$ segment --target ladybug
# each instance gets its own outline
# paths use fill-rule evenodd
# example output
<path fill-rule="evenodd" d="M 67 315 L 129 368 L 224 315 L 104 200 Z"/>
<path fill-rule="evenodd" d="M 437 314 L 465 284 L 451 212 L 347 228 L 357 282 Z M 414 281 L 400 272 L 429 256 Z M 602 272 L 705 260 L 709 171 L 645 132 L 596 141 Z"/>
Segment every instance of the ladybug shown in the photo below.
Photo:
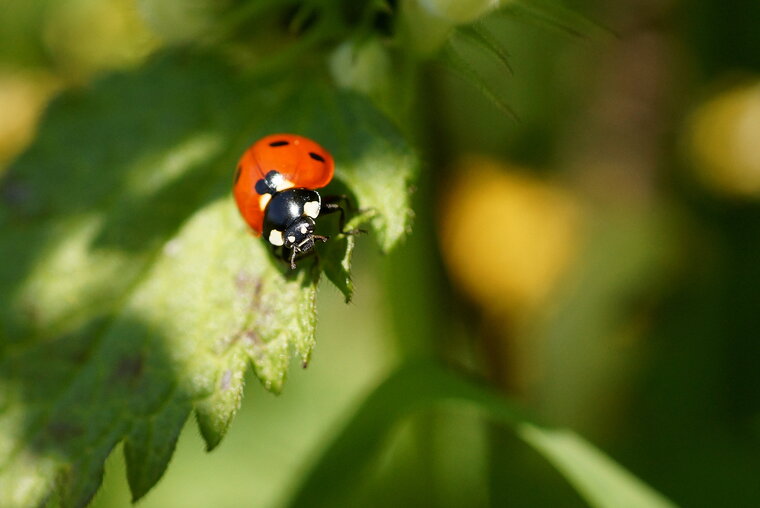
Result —
<path fill-rule="evenodd" d="M 346 215 L 340 201 L 347 201 L 344 196 L 323 199 L 316 190 L 325 186 L 333 179 L 334 163 L 332 156 L 322 146 L 307 138 L 292 134 L 273 134 L 258 140 L 244 152 L 238 164 L 234 179 L 233 192 L 239 211 L 256 236 L 261 236 L 295 269 L 295 260 L 312 252 L 316 241 L 326 242 L 329 237 L 315 234 L 316 220 L 321 214 L 340 212 L 340 229 L 344 234 L 343 227 Z"/>

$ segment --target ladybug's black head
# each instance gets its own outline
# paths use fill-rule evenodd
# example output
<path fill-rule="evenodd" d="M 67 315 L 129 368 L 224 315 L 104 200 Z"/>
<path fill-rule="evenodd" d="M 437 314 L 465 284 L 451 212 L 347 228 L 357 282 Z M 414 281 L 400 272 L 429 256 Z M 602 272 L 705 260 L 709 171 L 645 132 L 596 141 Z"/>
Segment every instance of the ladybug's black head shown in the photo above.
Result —
<path fill-rule="evenodd" d="M 315 220 L 321 209 L 321 197 L 317 191 L 304 188 L 291 188 L 274 193 L 266 206 L 263 224 L 263 235 L 276 250 L 280 246 L 283 259 L 290 262 L 291 268 L 295 268 L 295 259 L 299 258 L 312 251 L 316 240 L 326 241 L 327 237 L 314 234 L 315 230 Z"/>
<path fill-rule="evenodd" d="M 283 235 L 283 246 L 287 249 L 291 249 L 297 253 L 301 254 L 309 251 L 314 247 L 315 237 L 314 233 L 315 227 L 315 223 L 314 219 L 308 216 L 302 216 L 294 221 L 285 231 Z"/>

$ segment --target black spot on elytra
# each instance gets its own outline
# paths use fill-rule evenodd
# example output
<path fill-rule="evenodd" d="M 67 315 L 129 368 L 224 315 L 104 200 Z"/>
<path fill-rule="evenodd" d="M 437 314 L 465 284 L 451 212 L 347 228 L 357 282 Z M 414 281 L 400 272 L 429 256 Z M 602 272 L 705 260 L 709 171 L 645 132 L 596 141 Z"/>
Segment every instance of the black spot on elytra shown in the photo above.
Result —
<path fill-rule="evenodd" d="M 325 161 L 325 159 L 321 156 L 320 155 L 313 152 L 309 152 L 309 156 L 313 159 L 324 163 Z"/>
<path fill-rule="evenodd" d="M 277 192 L 277 188 L 275 183 L 275 179 L 280 177 L 280 173 L 274 170 L 272 170 L 266 173 L 264 178 L 257 181 L 254 188 L 258 194 L 262 195 L 268 193 L 273 195 Z"/>
<path fill-rule="evenodd" d="M 256 183 L 254 187 L 256 192 L 260 195 L 266 194 L 271 192 L 271 190 L 269 186 L 264 179 L 259 179 Z"/>
<path fill-rule="evenodd" d="M 270 148 L 271 147 L 277 147 L 289 145 L 289 142 L 285 140 L 278 140 L 280 141 L 276 141 L 269 143 Z"/>
<path fill-rule="evenodd" d="M 235 175 L 234 180 L 234 184 L 238 184 L 237 183 L 241 175 L 242 170 L 242 166 L 238 166 Z"/>

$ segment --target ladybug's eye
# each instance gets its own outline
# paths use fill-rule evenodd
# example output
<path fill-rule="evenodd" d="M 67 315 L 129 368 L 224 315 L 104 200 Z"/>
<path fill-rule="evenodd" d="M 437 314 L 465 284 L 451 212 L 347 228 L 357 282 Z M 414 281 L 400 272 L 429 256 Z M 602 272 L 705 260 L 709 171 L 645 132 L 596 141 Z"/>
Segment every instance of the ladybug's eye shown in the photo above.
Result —
<path fill-rule="evenodd" d="M 280 141 L 276 141 L 269 143 L 269 146 L 274 147 L 276 147 L 285 146 L 289 144 L 289 142 L 285 140 L 278 140 Z"/>
<path fill-rule="evenodd" d="M 325 159 L 321 156 L 320 155 L 313 152 L 309 152 L 309 155 L 311 158 L 320 162 L 325 162 Z"/>

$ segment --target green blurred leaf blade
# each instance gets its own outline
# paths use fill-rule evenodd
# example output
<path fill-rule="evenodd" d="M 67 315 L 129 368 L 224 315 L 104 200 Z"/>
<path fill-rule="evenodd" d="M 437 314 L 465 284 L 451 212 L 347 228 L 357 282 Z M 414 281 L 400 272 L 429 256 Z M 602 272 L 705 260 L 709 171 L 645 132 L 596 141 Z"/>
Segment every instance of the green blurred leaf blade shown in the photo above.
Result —
<path fill-rule="evenodd" d="M 520 436 L 547 459 L 583 496 L 591 505 L 602 508 L 631 507 L 674 508 L 673 503 L 634 476 L 579 436 L 567 430 L 551 430 L 526 423 L 519 426 L 517 430 Z"/>
<path fill-rule="evenodd" d="M 519 408 L 486 387 L 428 361 L 419 360 L 405 362 L 393 372 L 372 392 L 363 401 L 308 473 L 291 501 L 291 506 L 333 506 L 342 502 L 351 489 L 360 484 L 372 459 L 378 452 L 394 425 L 414 411 L 444 405 L 450 408 L 460 404 L 474 405 L 489 417 L 513 428 L 524 441 L 545 457 L 580 493 L 592 506 L 671 507 L 672 503 L 646 485 L 591 445 L 570 431 L 550 429 L 536 423 Z M 327 489 L 325 485 L 342 485 L 343 489 Z M 622 499 L 628 504 L 618 504 Z"/>
<path fill-rule="evenodd" d="M 185 400 L 172 400 L 158 413 L 141 419 L 133 424 L 130 432 L 124 442 L 124 456 L 126 461 L 128 482 L 133 496 L 133 502 L 144 496 L 163 474 L 173 454 L 179 434 L 190 411 L 190 404 Z"/>
<path fill-rule="evenodd" d="M 609 36 L 610 30 L 602 26 L 575 10 L 567 7 L 560 2 L 549 0 L 515 0 L 506 2 L 494 13 L 507 14 L 535 21 L 575 37 L 594 37 L 602 35 Z"/>
<path fill-rule="evenodd" d="M 455 39 L 449 39 L 441 53 L 441 60 L 449 69 L 474 86 L 490 101 L 506 115 L 516 119 L 518 119 L 514 111 L 500 94 L 496 85 L 480 74 L 458 46 Z"/>

